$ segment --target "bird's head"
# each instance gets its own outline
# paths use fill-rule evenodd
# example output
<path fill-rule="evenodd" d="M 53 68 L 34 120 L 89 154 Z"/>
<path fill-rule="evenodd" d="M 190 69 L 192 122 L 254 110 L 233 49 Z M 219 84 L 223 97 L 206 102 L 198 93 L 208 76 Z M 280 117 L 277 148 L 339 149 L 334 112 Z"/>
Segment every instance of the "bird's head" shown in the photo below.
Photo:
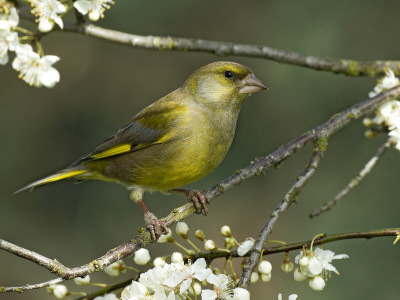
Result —
<path fill-rule="evenodd" d="M 215 62 L 202 67 L 194 72 L 187 80 L 184 86 L 185 86 L 194 97 L 196 101 L 209 107 L 216 108 L 218 107 L 222 108 L 231 107 L 240 108 L 244 100 L 251 94 L 267 88 L 253 73 L 250 69 L 238 63 L 220 61 L 222 62 Z"/>

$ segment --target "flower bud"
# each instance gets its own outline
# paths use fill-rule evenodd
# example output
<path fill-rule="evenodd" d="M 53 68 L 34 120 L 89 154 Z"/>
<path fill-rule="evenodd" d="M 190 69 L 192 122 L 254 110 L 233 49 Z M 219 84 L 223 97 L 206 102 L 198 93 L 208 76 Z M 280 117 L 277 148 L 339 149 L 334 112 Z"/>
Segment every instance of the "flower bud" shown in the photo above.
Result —
<path fill-rule="evenodd" d="M 229 226 L 225 225 L 221 228 L 221 234 L 226 237 L 230 237 L 232 236 L 231 232 L 231 228 Z"/>
<path fill-rule="evenodd" d="M 162 257 L 156 257 L 153 262 L 154 266 L 157 267 L 157 266 L 162 267 L 166 264 L 166 260 Z"/>
<path fill-rule="evenodd" d="M 271 273 L 267 274 L 262 274 L 261 272 L 260 277 L 263 282 L 269 282 L 271 279 Z"/>
<path fill-rule="evenodd" d="M 294 266 L 290 259 L 286 257 L 283 262 L 281 266 L 282 271 L 286 273 L 289 273 L 293 271 L 294 267 Z"/>
<path fill-rule="evenodd" d="M 105 268 L 104 269 L 105 273 L 106 273 L 110 276 L 117 277 L 115 276 L 119 276 L 121 272 L 126 272 L 126 268 L 125 264 L 121 261 L 118 261 L 110 265 Z"/>
<path fill-rule="evenodd" d="M 369 129 L 365 131 L 364 136 L 369 139 L 375 138 L 377 136 L 377 132 Z"/>
<path fill-rule="evenodd" d="M 301 267 L 307 267 L 309 264 L 309 260 L 307 256 L 302 256 L 299 260 L 299 262 L 298 262 Z"/>
<path fill-rule="evenodd" d="M 83 277 L 80 277 L 74 278 L 74 283 L 78 285 L 89 285 L 90 281 L 90 277 L 91 276 L 87 275 L 86 276 L 82 278 Z"/>
<path fill-rule="evenodd" d="M 213 274 L 215 275 L 219 275 L 222 274 L 221 270 L 220 269 L 216 267 L 212 267 L 211 269 Z"/>
<path fill-rule="evenodd" d="M 206 240 L 205 239 L 205 235 L 203 231 L 198 229 L 198 230 L 195 231 L 195 235 L 196 237 L 197 238 L 202 241 Z"/>
<path fill-rule="evenodd" d="M 193 289 L 196 295 L 200 295 L 202 290 L 201 284 L 197 282 L 194 282 L 193 287 L 190 287 L 189 290 L 189 294 L 192 296 L 194 296 Z"/>
<path fill-rule="evenodd" d="M 204 244 L 204 246 L 207 251 L 211 251 L 216 249 L 217 247 L 213 240 L 206 240 Z"/>
<path fill-rule="evenodd" d="M 49 19 L 50 18 L 43 18 L 39 23 L 38 27 L 39 31 L 44 32 L 48 32 L 52 30 L 54 26 L 54 21 Z"/>
<path fill-rule="evenodd" d="M 249 238 L 239 246 L 237 251 L 239 256 L 244 256 L 246 254 L 254 247 L 255 241 L 253 238 Z"/>
<path fill-rule="evenodd" d="M 183 255 L 179 252 L 173 252 L 171 258 L 171 262 L 173 263 L 177 263 L 183 261 Z"/>
<path fill-rule="evenodd" d="M 367 127 L 369 127 L 373 125 L 374 125 L 374 123 L 371 118 L 364 118 L 363 121 L 363 125 Z"/>
<path fill-rule="evenodd" d="M 187 224 L 184 222 L 178 222 L 176 225 L 176 233 L 185 239 L 189 238 L 188 237 L 189 228 Z"/>
<path fill-rule="evenodd" d="M 250 279 L 250 282 L 253 283 L 257 282 L 259 280 L 259 276 L 258 272 L 252 272 Z"/>
<path fill-rule="evenodd" d="M 101 16 L 99 12 L 96 10 L 91 10 L 90 12 L 89 10 L 88 16 L 91 21 L 98 21 Z"/>
<path fill-rule="evenodd" d="M 316 276 L 311 278 L 310 277 L 309 284 L 310 288 L 312 288 L 314 290 L 319 291 L 323 290 L 326 284 L 324 279 L 320 276 Z"/>
<path fill-rule="evenodd" d="M 294 274 L 294 280 L 297 281 L 304 281 L 307 277 L 307 275 L 302 272 L 298 266 L 296 269 L 295 267 Z"/>
<path fill-rule="evenodd" d="M 230 237 L 226 237 L 224 240 L 224 247 L 227 249 L 232 249 L 235 245 L 234 239 Z"/>
<path fill-rule="evenodd" d="M 146 265 L 151 259 L 149 252 L 147 249 L 142 248 L 138 250 L 137 250 L 134 255 L 134 262 L 139 265 Z"/>
<path fill-rule="evenodd" d="M 266 275 L 270 274 L 272 270 L 272 266 L 270 262 L 266 260 L 262 260 L 258 265 L 258 270 L 261 274 L 265 274 Z"/>
<path fill-rule="evenodd" d="M 250 295 L 249 291 L 243 288 L 237 287 L 238 288 L 234 288 L 233 291 L 234 294 L 233 295 L 232 300 L 250 300 Z"/>
<path fill-rule="evenodd" d="M 59 299 L 63 299 L 68 294 L 68 290 L 66 286 L 61 284 L 56 284 L 54 287 L 53 291 L 53 295 L 57 298 Z"/>
<path fill-rule="evenodd" d="M 159 239 L 157 241 L 158 243 L 162 243 L 173 242 L 174 240 L 172 235 L 172 231 L 170 229 L 169 232 L 167 234 L 161 235 Z"/>

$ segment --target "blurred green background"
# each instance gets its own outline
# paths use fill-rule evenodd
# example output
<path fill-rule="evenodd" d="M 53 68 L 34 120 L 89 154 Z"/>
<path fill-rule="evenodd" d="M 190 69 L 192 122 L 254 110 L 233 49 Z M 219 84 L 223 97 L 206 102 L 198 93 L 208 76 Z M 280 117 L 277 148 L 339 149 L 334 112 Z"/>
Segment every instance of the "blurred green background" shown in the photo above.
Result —
<path fill-rule="evenodd" d="M 118 185 L 93 181 L 75 185 L 68 181 L 52 184 L 33 192 L 10 197 L 13 192 L 25 185 L 65 166 L 87 153 L 144 107 L 179 86 L 193 70 L 207 63 L 219 60 L 233 60 L 249 66 L 271 89 L 253 96 L 243 106 L 234 143 L 227 157 L 218 169 L 192 187 L 207 188 L 230 175 L 238 168 L 246 166 L 254 157 L 266 155 L 306 131 L 322 123 L 335 113 L 366 98 L 377 80 L 368 78 L 352 78 L 254 58 L 222 57 L 201 53 L 138 50 L 77 34 L 54 32 L 43 38 L 44 54 L 58 55 L 61 59 L 55 66 L 61 74 L 61 82 L 52 89 L 29 87 L 9 65 L 0 68 L 1 127 L 0 237 L 59 261 L 70 267 L 82 265 L 102 255 L 109 249 L 130 239 L 143 224 L 143 215 L 139 208 L 130 201 L 126 190 Z M 136 34 L 186 37 L 264 45 L 324 57 L 353 58 L 359 60 L 398 59 L 398 47 L 400 40 L 399 1 L 195 1 L 148 1 L 117 1 L 97 25 Z M 306 240 L 319 233 L 333 233 L 394 227 L 398 226 L 400 205 L 397 187 L 400 167 L 400 154 L 390 149 L 370 175 L 333 210 L 313 220 L 308 219 L 309 212 L 332 198 L 364 165 L 384 140 L 383 136 L 370 140 L 365 139 L 363 125 L 358 120 L 332 137 L 320 168 L 301 194 L 299 200 L 277 223 L 270 238 L 290 242 Z M 333 274 L 323 292 L 312 291 L 306 282 L 294 282 L 292 274 L 285 274 L 280 270 L 283 254 L 269 256 L 274 268 L 271 282 L 251 284 L 252 299 L 276 299 L 280 291 L 285 300 L 290 293 L 298 293 L 301 299 L 398 299 L 400 250 L 391 237 L 370 240 L 354 240 L 337 242 L 324 247 L 339 253 L 347 253 L 351 259 L 334 263 L 342 275 Z M 223 244 L 219 231 L 222 225 L 229 224 L 238 240 L 256 236 L 279 201 L 303 170 L 311 154 L 310 145 L 280 166 L 227 192 L 213 201 L 208 217 L 196 215 L 185 219 L 193 231 L 200 228 L 219 245 Z M 47 270 L 5 252 L 0 252 L 0 286 L 15 286 L 41 282 L 54 278 Z M 146 203 L 160 218 L 186 201 L 182 196 L 155 194 L 145 196 Z M 42 289 L 20 294 L 0 294 L 0 299 L 54 299 Z M 154 244 L 148 246 L 153 257 L 170 253 L 174 247 Z M 101 272 L 92 276 L 92 281 L 113 283 L 122 278 L 109 278 Z M 68 284 L 72 291 L 93 290 Z"/>

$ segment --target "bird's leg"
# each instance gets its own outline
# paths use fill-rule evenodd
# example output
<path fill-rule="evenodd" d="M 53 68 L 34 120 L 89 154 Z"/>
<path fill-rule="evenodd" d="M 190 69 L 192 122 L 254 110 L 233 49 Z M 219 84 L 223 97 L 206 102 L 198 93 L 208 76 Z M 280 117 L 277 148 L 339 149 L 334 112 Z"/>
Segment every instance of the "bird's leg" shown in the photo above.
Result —
<path fill-rule="evenodd" d="M 158 219 L 154 214 L 150 212 L 143 202 L 142 199 L 137 197 L 137 193 L 132 191 L 131 194 L 131 198 L 140 206 L 144 213 L 144 219 L 147 227 L 151 235 L 153 241 L 157 241 L 160 236 L 164 233 L 166 234 L 170 231 L 169 230 L 164 221 Z"/>
<path fill-rule="evenodd" d="M 196 213 L 200 214 L 202 213 L 206 216 L 208 212 L 207 205 L 210 201 L 204 192 L 199 190 L 183 189 L 173 189 L 169 191 L 172 192 L 177 193 L 185 195 L 188 199 L 189 201 L 193 202 L 196 210 Z"/>

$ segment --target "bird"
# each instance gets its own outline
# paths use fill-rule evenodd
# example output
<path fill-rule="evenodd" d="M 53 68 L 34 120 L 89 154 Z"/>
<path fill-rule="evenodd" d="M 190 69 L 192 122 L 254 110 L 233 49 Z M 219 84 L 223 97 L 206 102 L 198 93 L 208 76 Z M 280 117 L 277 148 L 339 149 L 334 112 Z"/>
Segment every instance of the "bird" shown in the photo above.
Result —
<path fill-rule="evenodd" d="M 93 179 L 114 182 L 124 186 L 128 189 L 131 199 L 140 206 L 144 213 L 145 224 L 155 242 L 162 234 L 169 233 L 166 224 L 147 209 L 143 201 L 143 193 L 157 191 L 169 193 L 173 192 L 183 194 L 194 203 L 197 212 L 207 214 L 207 205 L 210 201 L 205 194 L 199 190 L 184 189 L 180 188 L 205 176 L 215 169 L 223 160 L 229 149 L 234 137 L 238 116 L 243 103 L 249 95 L 267 88 L 254 74 L 252 70 L 245 66 L 236 62 L 218 61 L 206 65 L 194 71 L 180 87 L 145 108 L 137 114 L 126 124 L 101 143 L 89 154 L 79 159 L 60 171 L 27 185 L 14 193 L 20 193 L 53 182 L 69 178 L 79 180 Z"/>

